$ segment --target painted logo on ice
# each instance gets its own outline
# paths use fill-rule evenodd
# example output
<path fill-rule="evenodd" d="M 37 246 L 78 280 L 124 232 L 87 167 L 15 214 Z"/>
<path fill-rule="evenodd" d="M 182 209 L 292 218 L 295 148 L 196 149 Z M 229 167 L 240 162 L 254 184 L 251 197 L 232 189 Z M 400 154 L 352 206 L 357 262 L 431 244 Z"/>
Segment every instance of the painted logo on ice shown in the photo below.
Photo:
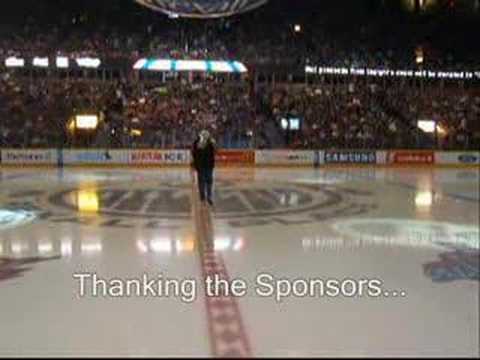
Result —
<path fill-rule="evenodd" d="M 439 256 L 440 260 L 439 260 L 422 265 L 425 275 L 432 279 L 432 281 L 441 283 L 459 280 L 467 280 L 480 281 L 480 252 L 477 250 L 457 250 L 449 252 L 441 253 Z"/>
<path fill-rule="evenodd" d="M 264 225 L 274 222 L 283 224 L 320 221 L 333 217 L 361 214 L 370 210 L 374 205 L 362 202 L 367 194 L 346 189 L 341 190 L 332 186 L 290 183 L 259 183 L 219 182 L 215 196 L 216 218 L 228 221 L 231 226 Z M 72 189 L 50 196 L 48 201 L 56 207 L 79 212 L 94 212 L 106 216 L 126 218 L 155 218 L 179 220 L 187 220 L 191 218 L 190 190 L 186 186 L 175 184 L 164 184 L 158 188 L 112 187 L 87 190 Z"/>
<path fill-rule="evenodd" d="M 93 226 L 120 227 L 136 227 L 140 226 L 149 228 L 168 227 L 180 227 L 180 222 L 191 221 L 191 184 L 174 182 L 169 183 L 163 182 L 157 187 L 140 182 L 130 182 L 126 184 L 113 184 L 69 189 L 56 193 L 26 194 L 16 194 L 8 205 L 12 208 L 27 208 L 35 212 L 40 220 L 55 222 L 67 222 Z M 233 227 L 262 226 L 272 224 L 284 225 L 313 223 L 335 218 L 364 214 L 375 208 L 376 204 L 371 201 L 372 193 L 337 186 L 333 184 L 321 184 L 278 182 L 256 182 L 241 180 L 217 181 L 215 193 L 215 218 L 226 222 Z"/>

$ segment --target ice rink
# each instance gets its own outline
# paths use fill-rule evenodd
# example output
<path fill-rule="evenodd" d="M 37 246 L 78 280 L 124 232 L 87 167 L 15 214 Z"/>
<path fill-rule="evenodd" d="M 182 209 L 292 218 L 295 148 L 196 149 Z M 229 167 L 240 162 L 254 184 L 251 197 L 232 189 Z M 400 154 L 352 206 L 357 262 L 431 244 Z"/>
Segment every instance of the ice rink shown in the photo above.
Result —
<path fill-rule="evenodd" d="M 479 171 L 418 168 L 412 170 L 368 168 L 274 169 L 233 168 L 216 170 L 215 209 L 200 204 L 190 169 L 4 169 L 0 170 L 0 355 L 23 356 L 234 356 L 479 356 Z M 143 286 L 145 280 L 156 279 L 155 295 Z M 228 282 L 230 289 L 220 287 Z"/>

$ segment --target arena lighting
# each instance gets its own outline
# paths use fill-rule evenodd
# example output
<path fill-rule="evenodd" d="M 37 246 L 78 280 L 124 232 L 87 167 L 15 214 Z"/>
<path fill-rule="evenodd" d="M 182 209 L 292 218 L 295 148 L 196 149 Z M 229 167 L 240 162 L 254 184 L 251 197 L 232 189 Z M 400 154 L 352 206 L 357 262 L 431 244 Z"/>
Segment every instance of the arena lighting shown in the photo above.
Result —
<path fill-rule="evenodd" d="M 175 246 L 177 253 L 186 252 L 192 252 L 195 248 L 195 241 L 193 237 L 194 236 L 187 236 L 183 239 L 177 239 L 175 242 Z"/>
<path fill-rule="evenodd" d="M 174 63 L 174 67 L 175 71 L 193 71 L 206 72 L 208 67 L 207 62 L 205 61 L 197 61 L 179 60 Z"/>
<path fill-rule="evenodd" d="M 101 60 L 97 58 L 92 58 L 87 57 L 83 58 L 77 58 L 76 61 L 78 66 L 88 68 L 98 68 L 101 64 Z"/>
<path fill-rule="evenodd" d="M 290 130 L 300 130 L 300 119 L 298 118 L 291 118 L 289 119 L 290 123 Z"/>
<path fill-rule="evenodd" d="M 68 68 L 69 66 L 69 59 L 66 57 L 57 57 L 56 60 L 56 64 L 57 68 Z"/>
<path fill-rule="evenodd" d="M 289 117 L 287 118 L 281 118 L 280 122 L 283 130 L 292 130 L 296 131 L 300 130 L 300 119 L 295 117 Z"/>
<path fill-rule="evenodd" d="M 11 244 L 11 252 L 16 255 L 20 255 L 23 253 L 28 251 L 29 249 L 29 245 L 28 243 L 20 242 L 17 241 Z"/>
<path fill-rule="evenodd" d="M 438 134 L 443 135 L 445 135 L 447 132 L 448 131 L 441 126 L 442 125 L 437 125 L 437 130 Z"/>
<path fill-rule="evenodd" d="M 38 253 L 43 254 L 47 254 L 53 252 L 53 243 L 50 241 L 39 241 L 37 245 L 37 249 Z"/>
<path fill-rule="evenodd" d="M 416 55 L 416 58 L 415 58 L 417 65 L 420 65 L 424 63 L 424 58 L 423 54 Z"/>
<path fill-rule="evenodd" d="M 99 120 L 97 115 L 77 115 L 75 118 L 75 127 L 78 129 L 86 130 L 91 129 L 96 129 L 98 125 Z"/>
<path fill-rule="evenodd" d="M 421 209 L 430 208 L 433 202 L 433 195 L 431 191 L 420 191 L 416 193 L 415 198 L 415 207 Z"/>
<path fill-rule="evenodd" d="M 433 133 L 435 130 L 435 122 L 431 120 L 419 120 L 417 123 L 417 127 L 427 133 Z"/>
<path fill-rule="evenodd" d="M 44 68 L 49 66 L 49 59 L 47 58 L 35 57 L 33 60 L 33 66 L 38 67 L 44 67 Z"/>
<path fill-rule="evenodd" d="M 103 246 L 101 242 L 101 240 L 98 239 L 83 243 L 80 245 L 80 249 L 83 254 L 90 254 L 101 253 L 103 250 Z"/>
<path fill-rule="evenodd" d="M 214 250 L 217 251 L 224 251 L 232 247 L 232 239 L 227 237 L 215 237 L 214 242 Z"/>
<path fill-rule="evenodd" d="M 90 68 L 98 68 L 103 62 L 98 58 L 83 57 L 75 59 L 76 62 L 79 67 Z M 25 60 L 26 59 L 14 56 L 6 58 L 4 63 L 7 68 L 20 67 L 25 67 Z M 48 57 L 41 57 L 35 56 L 32 61 L 32 65 L 35 67 L 42 67 L 46 68 L 50 66 L 50 61 Z M 60 56 L 55 58 L 55 63 L 57 68 L 69 68 L 70 59 L 64 56 Z"/>
<path fill-rule="evenodd" d="M 77 193 L 77 205 L 79 212 L 84 213 L 98 213 L 99 209 L 99 196 L 95 190 L 79 190 Z"/>
<path fill-rule="evenodd" d="M 139 60 L 134 64 L 133 69 L 135 70 L 139 70 L 145 67 L 147 63 L 147 60 L 146 59 L 143 59 Z"/>
<path fill-rule="evenodd" d="M 64 257 L 71 256 L 73 252 L 73 247 L 72 240 L 68 238 L 65 238 L 61 240 L 60 250 L 62 257 Z"/>
<path fill-rule="evenodd" d="M 179 60 L 157 59 L 140 59 L 134 64 L 133 69 L 138 70 L 160 71 L 179 72 L 185 71 L 223 73 L 245 73 L 248 71 L 246 67 L 243 63 L 237 61 L 193 60 Z"/>
<path fill-rule="evenodd" d="M 152 239 L 150 242 L 150 248 L 152 252 L 157 253 L 172 253 L 173 249 L 173 246 L 170 238 L 166 237 L 157 237 L 159 238 Z"/>
<path fill-rule="evenodd" d="M 415 51 L 415 58 L 416 64 L 420 66 L 421 65 L 424 63 L 424 52 L 422 47 L 418 47 Z"/>
<path fill-rule="evenodd" d="M 5 65 L 7 68 L 12 67 L 24 67 L 25 65 L 25 60 L 21 58 L 18 58 L 14 56 L 12 57 L 10 57 L 5 60 Z"/>
<path fill-rule="evenodd" d="M 435 121 L 431 120 L 419 120 L 417 123 L 417 127 L 423 131 L 427 133 L 434 133 L 435 131 Z M 440 134 L 444 134 L 447 132 L 440 125 L 436 125 L 437 132 Z"/>

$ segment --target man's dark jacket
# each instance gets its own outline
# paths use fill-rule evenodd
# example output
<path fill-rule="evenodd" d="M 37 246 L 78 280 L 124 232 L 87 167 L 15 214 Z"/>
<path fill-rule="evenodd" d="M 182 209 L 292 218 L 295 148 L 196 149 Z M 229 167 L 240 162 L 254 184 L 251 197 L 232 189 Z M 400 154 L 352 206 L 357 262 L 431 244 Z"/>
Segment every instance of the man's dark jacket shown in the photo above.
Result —
<path fill-rule="evenodd" d="M 194 143 L 192 149 L 192 154 L 193 164 L 194 168 L 198 171 L 205 170 L 210 170 L 215 168 L 215 145 L 210 139 L 203 149 L 198 147 L 199 139 L 197 139 Z"/>

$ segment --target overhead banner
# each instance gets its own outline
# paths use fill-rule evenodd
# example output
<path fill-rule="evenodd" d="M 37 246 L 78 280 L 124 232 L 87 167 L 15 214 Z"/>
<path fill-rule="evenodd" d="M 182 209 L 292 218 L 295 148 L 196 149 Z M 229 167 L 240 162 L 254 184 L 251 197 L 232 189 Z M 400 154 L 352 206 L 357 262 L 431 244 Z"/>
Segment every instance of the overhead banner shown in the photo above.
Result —
<path fill-rule="evenodd" d="M 137 165 L 186 165 L 190 163 L 190 152 L 185 150 L 131 150 L 129 155 L 129 160 L 130 164 Z"/>
<path fill-rule="evenodd" d="M 180 60 L 158 59 L 140 59 L 134 64 L 133 68 L 137 70 L 162 71 L 167 72 L 198 72 L 221 73 L 247 73 L 247 68 L 243 63 L 236 61 L 192 60 Z"/>

